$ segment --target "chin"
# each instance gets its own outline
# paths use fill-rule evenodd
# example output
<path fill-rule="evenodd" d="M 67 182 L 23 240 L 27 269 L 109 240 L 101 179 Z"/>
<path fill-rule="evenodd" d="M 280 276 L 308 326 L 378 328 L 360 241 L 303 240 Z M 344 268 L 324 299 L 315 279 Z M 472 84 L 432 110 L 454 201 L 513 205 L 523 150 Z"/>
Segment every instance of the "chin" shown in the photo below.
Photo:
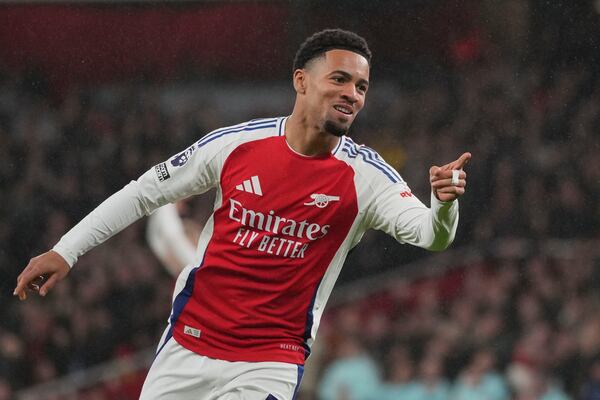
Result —
<path fill-rule="evenodd" d="M 331 120 L 326 120 L 324 124 L 324 131 L 337 137 L 340 137 L 346 134 L 348 130 L 350 125 L 348 124 L 342 124 L 338 122 L 335 122 Z"/>

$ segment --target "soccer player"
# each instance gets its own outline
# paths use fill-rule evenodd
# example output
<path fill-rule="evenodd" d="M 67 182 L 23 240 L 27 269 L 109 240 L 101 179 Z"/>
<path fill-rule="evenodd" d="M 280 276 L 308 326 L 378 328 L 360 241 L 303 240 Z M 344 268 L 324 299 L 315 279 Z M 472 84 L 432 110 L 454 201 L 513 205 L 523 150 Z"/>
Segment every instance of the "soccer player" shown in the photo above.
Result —
<path fill-rule="evenodd" d="M 444 250 L 453 240 L 458 222 L 458 197 L 465 192 L 466 174 L 462 169 L 471 156 L 468 152 L 443 167 L 432 166 L 429 171 L 432 192 L 430 209 L 415 197 L 401 177 L 370 148 L 355 143 L 345 134 L 364 105 L 368 89 L 371 54 L 365 41 L 354 33 L 336 29 L 317 32 L 301 45 L 294 60 L 293 77 L 296 99 L 291 116 L 259 119 L 213 131 L 183 151 L 147 171 L 104 202 L 61 238 L 52 250 L 32 259 L 18 278 L 14 294 L 26 299 L 26 287 L 41 275 L 50 276 L 38 291 L 43 296 L 67 275 L 77 258 L 141 217 L 163 205 L 216 188 L 215 208 L 199 239 L 201 261 L 184 269 L 178 277 L 170 319 L 143 387 L 141 399 L 294 399 L 327 300 L 349 251 L 357 245 L 367 228 L 383 230 L 399 241 L 432 250 Z"/>
<path fill-rule="evenodd" d="M 195 232 L 186 232 L 186 228 L 182 219 L 179 214 L 179 208 L 184 207 L 183 201 L 176 204 L 168 203 L 152 213 L 148 220 L 146 231 L 146 239 L 151 249 L 170 274 L 177 277 L 185 266 L 194 263 L 198 257 L 196 253 L 195 242 L 198 240 L 192 240 L 189 236 L 197 236 Z"/>

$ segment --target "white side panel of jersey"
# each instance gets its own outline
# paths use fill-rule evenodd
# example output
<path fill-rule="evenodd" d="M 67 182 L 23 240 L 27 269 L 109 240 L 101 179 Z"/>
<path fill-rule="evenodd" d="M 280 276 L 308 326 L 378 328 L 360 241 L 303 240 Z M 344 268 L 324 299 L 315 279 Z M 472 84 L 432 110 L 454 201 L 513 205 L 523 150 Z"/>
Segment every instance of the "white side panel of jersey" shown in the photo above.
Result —
<path fill-rule="evenodd" d="M 195 259 L 197 264 L 186 266 L 181 272 L 178 277 L 173 291 L 172 300 L 172 304 L 174 304 L 176 298 L 182 291 L 185 287 L 190 274 L 193 270 L 195 268 L 199 267 L 204 258 L 205 253 L 214 231 L 214 213 L 212 213 L 204 226 L 199 238 Z M 167 327 L 165 330 L 159 343 L 158 350 L 162 347 L 168 339 L 167 335 L 171 328 L 172 308 L 171 314 L 167 320 Z M 214 206 L 214 210 L 222 205 L 222 193 L 219 186 L 216 192 Z"/>
<path fill-rule="evenodd" d="M 364 191 L 358 189 L 366 184 L 364 176 L 358 174 L 354 168 L 355 173 L 354 178 L 354 185 L 357 190 L 357 206 L 358 212 L 344 240 L 338 249 L 326 270 L 317 290 L 312 310 L 313 320 L 313 324 L 311 330 L 311 337 L 307 340 L 307 344 L 310 348 L 314 342 L 326 304 L 328 301 L 349 252 L 361 239 L 366 229 L 364 222 L 366 209 L 370 200 Z M 340 151 L 346 138 L 342 137 L 339 146 L 333 151 L 333 155 L 353 167 L 344 157 L 343 153 Z"/>
<path fill-rule="evenodd" d="M 212 213 L 204 227 L 200 236 L 196 256 L 197 264 L 187 265 L 180 273 L 176 281 L 172 297 L 172 306 L 174 303 L 176 298 L 184 289 L 191 272 L 200 265 L 209 242 L 213 234 L 214 228 L 214 221 Z M 169 334 L 171 327 L 171 320 L 173 311 L 173 307 L 167 321 L 167 326 L 160 340 L 157 348 L 157 352 L 161 349 L 170 337 Z M 220 203 L 220 190 L 218 190 L 216 197 Z M 218 202 L 215 199 L 215 204 Z"/>
<path fill-rule="evenodd" d="M 214 211 L 210 217 L 202 231 L 199 238 L 196 253 L 196 258 L 199 263 L 203 261 L 206 250 L 211 239 L 213 234 L 214 226 Z M 217 187 L 215 198 L 213 211 L 221 207 L 222 205 L 222 192 L 220 187 Z"/>
<path fill-rule="evenodd" d="M 202 261 L 207 247 L 209 242 L 212 237 L 214 228 L 214 220 L 212 215 L 207 221 L 199 239 L 197 251 L 198 256 L 196 257 L 197 261 L 197 264 L 187 266 L 178 277 L 173 293 L 173 302 L 175 298 L 184 288 L 190 272 L 194 268 L 199 267 Z"/>
<path fill-rule="evenodd" d="M 328 266 L 316 292 L 315 299 L 312 310 L 313 320 L 313 324 L 311 330 L 311 336 L 307 341 L 307 345 L 311 348 L 314 342 L 326 304 L 331 294 L 342 268 L 348 253 L 351 250 L 356 239 L 355 237 L 359 228 L 361 219 L 359 214 L 354 221 L 347 235 Z"/>

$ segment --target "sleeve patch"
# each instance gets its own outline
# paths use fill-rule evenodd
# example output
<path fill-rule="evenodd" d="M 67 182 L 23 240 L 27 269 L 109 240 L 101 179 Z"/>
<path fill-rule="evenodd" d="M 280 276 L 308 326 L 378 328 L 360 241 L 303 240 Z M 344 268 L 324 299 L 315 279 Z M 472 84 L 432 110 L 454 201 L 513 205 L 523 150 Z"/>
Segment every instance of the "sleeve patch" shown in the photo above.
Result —
<path fill-rule="evenodd" d="M 167 168 L 166 163 L 163 162 L 155 166 L 155 170 L 158 178 L 160 182 L 162 182 L 170 178 L 170 175 Z"/>
<path fill-rule="evenodd" d="M 184 165 L 189 159 L 196 149 L 198 147 L 194 144 L 191 146 L 183 152 L 173 157 L 170 162 L 172 166 L 176 167 L 180 167 Z"/>

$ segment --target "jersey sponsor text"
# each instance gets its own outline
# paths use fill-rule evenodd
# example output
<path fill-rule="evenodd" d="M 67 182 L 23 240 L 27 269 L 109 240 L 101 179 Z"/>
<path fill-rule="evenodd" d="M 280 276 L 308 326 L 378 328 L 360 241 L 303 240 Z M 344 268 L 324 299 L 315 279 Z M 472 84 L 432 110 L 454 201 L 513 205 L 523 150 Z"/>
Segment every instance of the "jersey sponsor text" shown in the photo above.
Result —
<path fill-rule="evenodd" d="M 321 238 L 327 235 L 330 225 L 321 225 L 304 220 L 299 222 L 289 218 L 281 217 L 275 214 L 274 210 L 265 213 L 244 208 L 241 202 L 230 198 L 230 205 L 229 218 L 243 225 L 275 234 L 280 234 L 301 239 L 307 238 L 311 241 Z"/>

